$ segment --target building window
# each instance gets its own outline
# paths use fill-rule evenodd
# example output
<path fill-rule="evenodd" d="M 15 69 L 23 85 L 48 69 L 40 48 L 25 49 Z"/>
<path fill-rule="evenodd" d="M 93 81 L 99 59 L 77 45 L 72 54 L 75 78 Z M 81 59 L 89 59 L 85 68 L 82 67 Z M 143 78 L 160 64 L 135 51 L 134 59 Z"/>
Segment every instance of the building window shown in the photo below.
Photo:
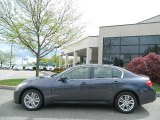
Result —
<path fill-rule="evenodd" d="M 103 64 L 114 64 L 115 58 L 117 62 L 118 61 L 122 61 L 126 64 L 131 60 L 136 57 L 142 55 L 144 55 L 144 53 L 148 52 L 148 49 L 153 48 L 156 44 L 156 47 L 160 47 L 160 35 L 149 35 L 147 36 L 136 36 L 118 37 L 114 37 L 104 38 L 103 41 Z"/>

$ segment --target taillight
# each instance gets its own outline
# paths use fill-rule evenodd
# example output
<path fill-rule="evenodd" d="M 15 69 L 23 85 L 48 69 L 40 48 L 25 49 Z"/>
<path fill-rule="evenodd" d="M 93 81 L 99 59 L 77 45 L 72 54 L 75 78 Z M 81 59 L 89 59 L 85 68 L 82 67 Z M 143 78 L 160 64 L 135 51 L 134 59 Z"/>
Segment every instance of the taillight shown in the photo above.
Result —
<path fill-rule="evenodd" d="M 148 87 L 152 87 L 152 83 L 149 79 L 147 82 L 146 80 L 146 84 Z"/>

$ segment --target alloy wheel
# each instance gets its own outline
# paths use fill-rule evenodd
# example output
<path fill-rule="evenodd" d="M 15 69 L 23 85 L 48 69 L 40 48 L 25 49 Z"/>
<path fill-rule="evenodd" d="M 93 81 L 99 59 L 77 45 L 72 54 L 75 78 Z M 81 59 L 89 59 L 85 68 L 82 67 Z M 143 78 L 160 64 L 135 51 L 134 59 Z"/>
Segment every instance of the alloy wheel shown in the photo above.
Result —
<path fill-rule="evenodd" d="M 134 107 L 135 103 L 133 97 L 129 95 L 122 95 L 119 99 L 118 101 L 118 105 L 120 109 L 126 112 L 131 111 Z"/>

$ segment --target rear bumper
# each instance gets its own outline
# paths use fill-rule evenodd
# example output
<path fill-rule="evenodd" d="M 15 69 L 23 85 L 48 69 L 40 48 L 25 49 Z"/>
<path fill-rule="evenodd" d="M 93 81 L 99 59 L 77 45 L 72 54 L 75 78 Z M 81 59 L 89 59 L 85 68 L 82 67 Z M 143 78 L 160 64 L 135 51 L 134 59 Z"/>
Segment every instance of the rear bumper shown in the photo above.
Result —
<path fill-rule="evenodd" d="M 139 95 L 139 99 L 140 105 L 152 102 L 156 100 L 156 93 L 154 89 L 146 91 L 140 93 Z"/>

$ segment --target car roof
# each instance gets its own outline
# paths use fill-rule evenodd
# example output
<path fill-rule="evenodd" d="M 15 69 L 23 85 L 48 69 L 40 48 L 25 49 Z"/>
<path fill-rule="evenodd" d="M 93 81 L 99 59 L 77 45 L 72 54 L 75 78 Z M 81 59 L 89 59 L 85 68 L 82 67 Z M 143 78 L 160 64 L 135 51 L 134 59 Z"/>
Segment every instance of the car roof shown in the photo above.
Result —
<path fill-rule="evenodd" d="M 90 64 L 88 65 L 85 64 L 81 65 L 77 65 L 73 67 L 111 67 L 116 68 L 123 69 L 123 68 L 112 65 L 106 64 Z"/>

